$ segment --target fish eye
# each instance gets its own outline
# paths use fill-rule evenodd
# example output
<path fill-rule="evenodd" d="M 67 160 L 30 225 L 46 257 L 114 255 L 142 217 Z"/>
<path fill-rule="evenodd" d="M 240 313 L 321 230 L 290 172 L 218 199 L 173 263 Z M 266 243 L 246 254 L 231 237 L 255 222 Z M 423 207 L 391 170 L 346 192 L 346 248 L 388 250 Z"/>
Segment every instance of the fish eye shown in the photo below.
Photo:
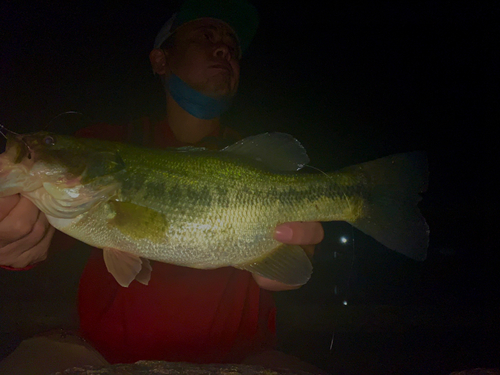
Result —
<path fill-rule="evenodd" d="M 43 143 L 46 145 L 51 146 L 55 144 L 55 141 L 53 137 L 49 136 L 48 136 L 44 138 Z"/>

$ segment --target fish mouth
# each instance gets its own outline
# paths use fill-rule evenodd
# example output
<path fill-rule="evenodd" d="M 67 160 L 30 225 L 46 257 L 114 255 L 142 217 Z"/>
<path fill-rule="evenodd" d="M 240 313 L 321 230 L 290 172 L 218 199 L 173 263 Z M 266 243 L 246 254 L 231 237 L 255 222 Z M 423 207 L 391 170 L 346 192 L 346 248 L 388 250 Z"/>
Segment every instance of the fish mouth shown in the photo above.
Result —
<path fill-rule="evenodd" d="M 0 187 L 2 182 L 2 180 L 1 179 L 5 177 L 8 173 L 6 166 L 7 166 L 5 153 L 1 153 L 3 154 L 0 154 Z"/>
<path fill-rule="evenodd" d="M 2 155 L 8 154 L 12 156 L 15 152 L 17 155 L 13 159 L 16 164 L 22 161 L 26 155 L 30 160 L 32 151 L 29 146 L 28 142 L 25 135 L 19 134 L 6 128 L 0 124 L 0 134 L 7 140 L 6 144 L 5 151 Z"/>
<path fill-rule="evenodd" d="M 24 136 L 20 135 L 15 135 L 17 136 L 12 136 L 7 144 L 7 150 L 13 148 L 17 151 L 17 155 L 14 160 L 14 163 L 17 164 L 21 162 L 26 158 L 31 159 L 32 157 L 32 151 L 29 146 Z"/>

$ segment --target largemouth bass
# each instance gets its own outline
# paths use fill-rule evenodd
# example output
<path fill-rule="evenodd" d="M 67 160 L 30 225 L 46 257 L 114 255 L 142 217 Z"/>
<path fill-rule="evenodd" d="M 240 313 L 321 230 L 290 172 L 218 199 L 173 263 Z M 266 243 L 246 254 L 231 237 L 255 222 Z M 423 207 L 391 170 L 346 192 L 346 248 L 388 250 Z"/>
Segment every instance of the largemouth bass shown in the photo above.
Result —
<path fill-rule="evenodd" d="M 428 243 L 428 227 L 417 206 L 427 185 L 427 161 L 424 153 L 417 152 L 393 155 L 330 173 L 304 173 L 297 171 L 310 161 L 303 147 L 290 135 L 280 133 L 264 134 L 247 138 L 220 151 L 212 151 L 190 147 L 163 150 L 142 148 L 126 144 L 92 139 L 83 139 L 43 132 L 24 135 L 9 133 L 6 150 L 0 157 L 0 197 L 19 193 L 31 200 L 46 216 L 55 228 L 92 246 L 102 248 L 107 268 L 121 286 L 128 286 L 134 279 L 147 285 L 152 270 L 148 259 L 189 267 L 206 269 L 231 266 L 291 285 L 301 285 L 307 282 L 312 272 L 310 260 L 301 247 L 282 244 L 273 238 L 275 227 L 281 223 L 297 221 L 346 221 L 390 248 L 418 260 L 425 260 Z"/>

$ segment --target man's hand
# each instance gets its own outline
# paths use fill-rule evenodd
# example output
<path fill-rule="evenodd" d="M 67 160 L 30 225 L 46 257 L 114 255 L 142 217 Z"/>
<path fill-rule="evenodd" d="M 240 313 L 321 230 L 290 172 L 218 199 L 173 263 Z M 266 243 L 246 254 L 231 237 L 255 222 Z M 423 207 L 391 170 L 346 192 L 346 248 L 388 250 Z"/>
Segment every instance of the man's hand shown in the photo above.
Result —
<path fill-rule="evenodd" d="M 277 240 L 286 244 L 299 245 L 304 249 L 310 258 L 313 257 L 315 245 L 321 242 L 324 236 L 324 232 L 321 223 L 317 222 L 292 222 L 280 225 L 276 228 L 274 238 Z M 261 288 L 273 291 L 281 291 L 297 289 L 301 286 L 292 286 L 273 280 L 265 278 L 259 275 L 253 274 L 254 279 Z"/>
<path fill-rule="evenodd" d="M 50 243 L 55 230 L 49 223 L 45 215 L 30 201 L 26 198 L 17 194 L 10 196 L 0 198 L 0 265 L 9 266 L 15 268 L 23 268 L 31 264 L 39 262 L 46 259 Z"/>

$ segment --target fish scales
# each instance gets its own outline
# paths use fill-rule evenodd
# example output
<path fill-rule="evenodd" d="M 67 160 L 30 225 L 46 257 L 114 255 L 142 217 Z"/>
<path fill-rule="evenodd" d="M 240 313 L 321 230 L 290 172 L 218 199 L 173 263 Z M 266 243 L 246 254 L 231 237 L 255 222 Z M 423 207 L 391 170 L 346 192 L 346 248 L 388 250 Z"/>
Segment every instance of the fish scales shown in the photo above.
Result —
<path fill-rule="evenodd" d="M 232 266 L 251 270 L 271 278 L 289 281 L 294 279 L 283 268 L 301 268 L 300 263 L 309 262 L 301 248 L 285 246 L 273 238 L 276 226 L 285 222 L 342 220 L 351 223 L 393 249 L 415 258 L 422 258 L 427 245 L 428 229 L 416 206 L 420 198 L 419 193 L 426 184 L 426 160 L 420 153 L 399 154 L 354 166 L 336 172 L 307 174 L 272 168 L 272 163 L 259 155 L 268 151 L 258 147 L 258 142 L 276 142 L 276 147 L 266 147 L 277 151 L 285 149 L 303 153 L 302 147 L 291 137 L 255 136 L 246 147 L 245 140 L 236 147 L 217 152 L 190 148 L 178 150 L 152 150 L 119 143 L 59 136 L 47 133 L 37 133 L 9 141 L 8 151 L 0 157 L 0 197 L 3 185 L 12 193 L 12 175 L 27 174 L 18 185 L 18 191 L 32 200 L 47 216 L 52 225 L 64 232 L 91 245 L 120 254 L 127 253 L 138 257 L 197 268 L 213 268 Z M 303 157 L 295 158 L 299 165 Z M 274 274 L 277 269 L 284 274 Z M 311 272 L 306 268 L 299 272 Z"/>
<path fill-rule="evenodd" d="M 233 264 L 237 261 L 250 261 L 275 247 L 277 243 L 272 238 L 275 226 L 280 223 L 289 221 L 328 220 L 343 219 L 353 217 L 352 209 L 355 198 L 343 193 L 336 196 L 340 189 L 330 183 L 334 176 L 315 178 L 317 188 L 305 194 L 313 182 L 310 176 L 276 175 L 270 174 L 258 180 L 241 181 L 235 178 L 222 189 L 209 179 L 200 179 L 198 175 L 180 178 L 171 173 L 161 185 L 164 192 L 159 210 L 165 215 L 169 224 L 165 243 L 161 246 L 155 246 L 151 243 L 137 251 L 139 255 L 152 259 L 188 265 L 192 262 L 206 261 L 215 267 Z M 146 203 L 147 197 L 151 197 L 150 189 L 143 188 L 138 191 L 128 192 L 122 189 L 120 199 L 141 205 Z M 209 247 L 214 250 L 201 259 L 199 251 L 203 247 Z M 178 250 L 173 255 L 165 254 L 165 247 Z M 226 247 L 236 249 L 230 253 L 225 252 Z M 108 242 L 104 233 L 103 243 Z M 133 174 L 137 179 L 142 176 Z M 149 186 L 147 182 L 143 186 Z"/>

